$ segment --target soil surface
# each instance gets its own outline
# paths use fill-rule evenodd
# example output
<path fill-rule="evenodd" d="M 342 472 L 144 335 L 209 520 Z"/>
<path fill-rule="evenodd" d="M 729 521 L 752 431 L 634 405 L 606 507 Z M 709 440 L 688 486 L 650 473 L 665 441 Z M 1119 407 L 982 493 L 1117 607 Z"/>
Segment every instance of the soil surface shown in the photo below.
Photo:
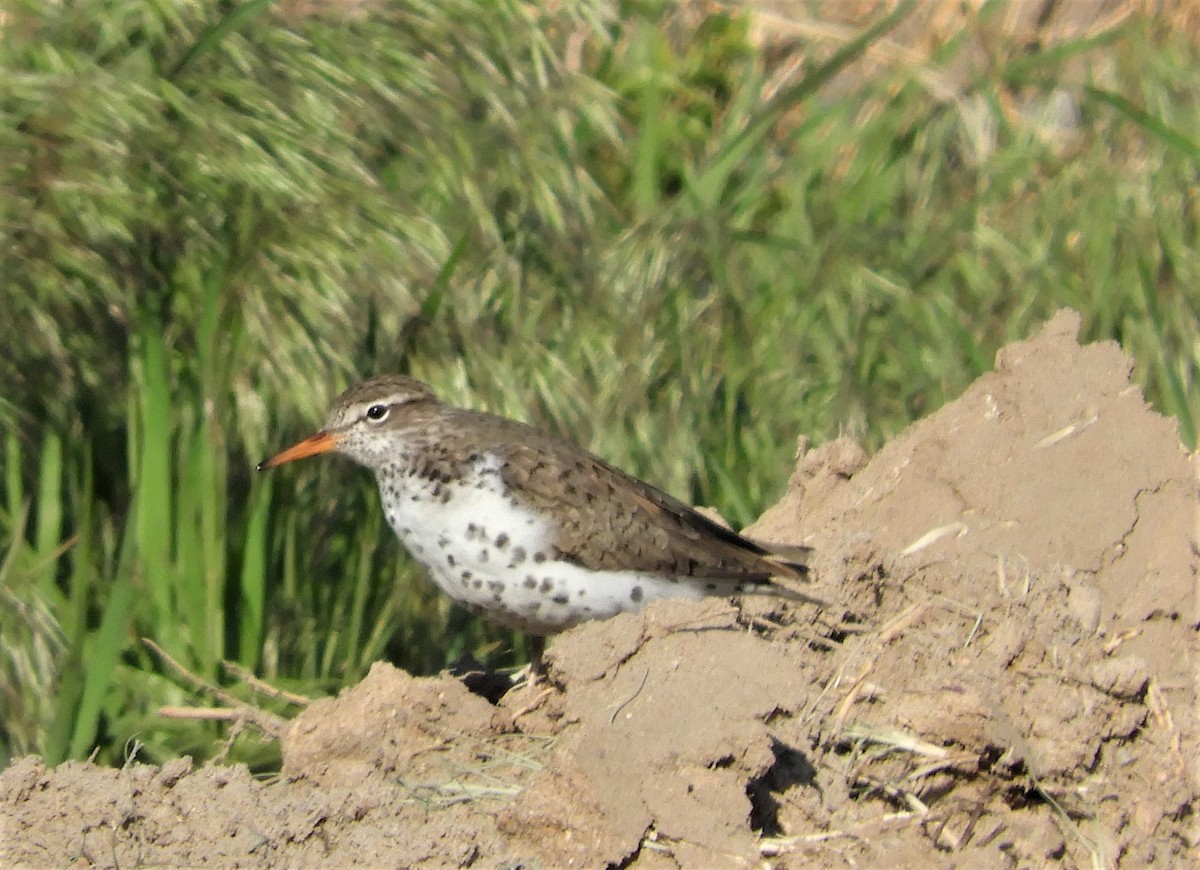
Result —
<path fill-rule="evenodd" d="M 847 439 L 800 451 L 787 495 L 747 532 L 757 539 L 815 546 L 817 582 L 807 590 L 832 602 L 826 610 L 774 600 L 659 602 L 642 613 L 580 627 L 553 640 L 548 657 L 553 688 L 514 690 L 495 705 L 450 676 L 417 679 L 379 663 L 361 684 L 308 706 L 283 737 L 284 772 L 274 783 L 257 782 L 243 767 L 132 764 L 121 771 L 72 762 L 50 770 L 37 758 L 20 759 L 0 776 L 0 866 L 114 867 L 162 866 L 797 867 L 1190 866 L 1200 842 L 1196 537 L 1197 465 L 1180 444 L 1176 424 L 1149 409 L 1130 377 L 1132 363 L 1114 343 L 1077 345 L 1078 315 L 1063 311 L 1034 338 L 1002 349 L 994 369 L 948 406 L 908 429 L 872 458 Z"/>

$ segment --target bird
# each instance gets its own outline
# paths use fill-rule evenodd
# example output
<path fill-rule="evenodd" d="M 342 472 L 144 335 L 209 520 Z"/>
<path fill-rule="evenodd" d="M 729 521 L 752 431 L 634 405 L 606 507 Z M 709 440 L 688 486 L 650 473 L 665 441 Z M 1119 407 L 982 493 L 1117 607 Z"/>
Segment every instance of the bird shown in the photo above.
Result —
<path fill-rule="evenodd" d="M 325 452 L 336 452 L 374 472 L 388 524 L 439 590 L 471 612 L 500 625 L 527 633 L 531 683 L 544 675 L 543 655 L 547 637 L 586 621 L 637 611 L 654 599 L 763 594 L 822 606 L 822 601 L 777 580 L 808 581 L 810 548 L 757 543 L 723 526 L 678 499 L 572 443 L 515 420 L 442 402 L 427 384 L 405 375 L 380 375 L 351 387 L 337 398 L 323 428 L 257 465 L 259 471 Z"/>

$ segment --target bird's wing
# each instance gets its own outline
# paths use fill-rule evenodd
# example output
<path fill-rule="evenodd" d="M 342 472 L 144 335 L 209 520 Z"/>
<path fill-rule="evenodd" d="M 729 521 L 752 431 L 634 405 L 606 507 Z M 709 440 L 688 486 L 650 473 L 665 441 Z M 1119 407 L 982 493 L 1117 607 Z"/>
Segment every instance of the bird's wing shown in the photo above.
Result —
<path fill-rule="evenodd" d="M 559 521 L 554 545 L 560 558 L 592 570 L 626 570 L 655 572 L 752 584 L 769 584 L 772 577 L 805 578 L 809 571 L 803 560 L 805 548 L 792 548 L 786 559 L 718 524 L 678 500 L 573 445 L 548 439 L 530 429 L 522 443 L 510 443 L 502 452 L 501 476 L 516 498 L 534 509 L 555 511 Z"/>

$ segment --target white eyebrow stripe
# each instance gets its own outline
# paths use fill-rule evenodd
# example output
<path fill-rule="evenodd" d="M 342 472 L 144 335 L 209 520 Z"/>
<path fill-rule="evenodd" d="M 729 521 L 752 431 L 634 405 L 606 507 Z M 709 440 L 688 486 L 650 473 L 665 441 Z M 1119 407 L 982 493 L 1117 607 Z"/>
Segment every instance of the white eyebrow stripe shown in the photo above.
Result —
<path fill-rule="evenodd" d="M 393 408 L 408 404 L 425 397 L 408 393 L 398 393 L 364 400 L 356 404 L 353 409 L 354 416 L 358 418 L 365 417 L 368 410 L 374 406 L 381 405 L 387 408 L 389 412 Z"/>

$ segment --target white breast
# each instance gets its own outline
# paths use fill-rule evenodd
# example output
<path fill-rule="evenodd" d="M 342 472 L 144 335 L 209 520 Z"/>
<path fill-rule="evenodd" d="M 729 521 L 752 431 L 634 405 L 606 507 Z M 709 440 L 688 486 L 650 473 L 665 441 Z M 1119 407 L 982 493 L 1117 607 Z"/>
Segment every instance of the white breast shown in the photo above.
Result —
<path fill-rule="evenodd" d="M 472 610 L 504 625 L 540 634 L 558 631 L 589 619 L 610 617 L 620 612 L 637 610 L 651 599 L 665 597 L 703 598 L 699 585 L 635 571 L 593 571 L 556 559 L 549 521 L 505 495 L 498 457 L 487 453 L 461 482 L 441 483 L 393 469 L 381 470 L 378 481 L 390 526 L 440 589 Z"/>

